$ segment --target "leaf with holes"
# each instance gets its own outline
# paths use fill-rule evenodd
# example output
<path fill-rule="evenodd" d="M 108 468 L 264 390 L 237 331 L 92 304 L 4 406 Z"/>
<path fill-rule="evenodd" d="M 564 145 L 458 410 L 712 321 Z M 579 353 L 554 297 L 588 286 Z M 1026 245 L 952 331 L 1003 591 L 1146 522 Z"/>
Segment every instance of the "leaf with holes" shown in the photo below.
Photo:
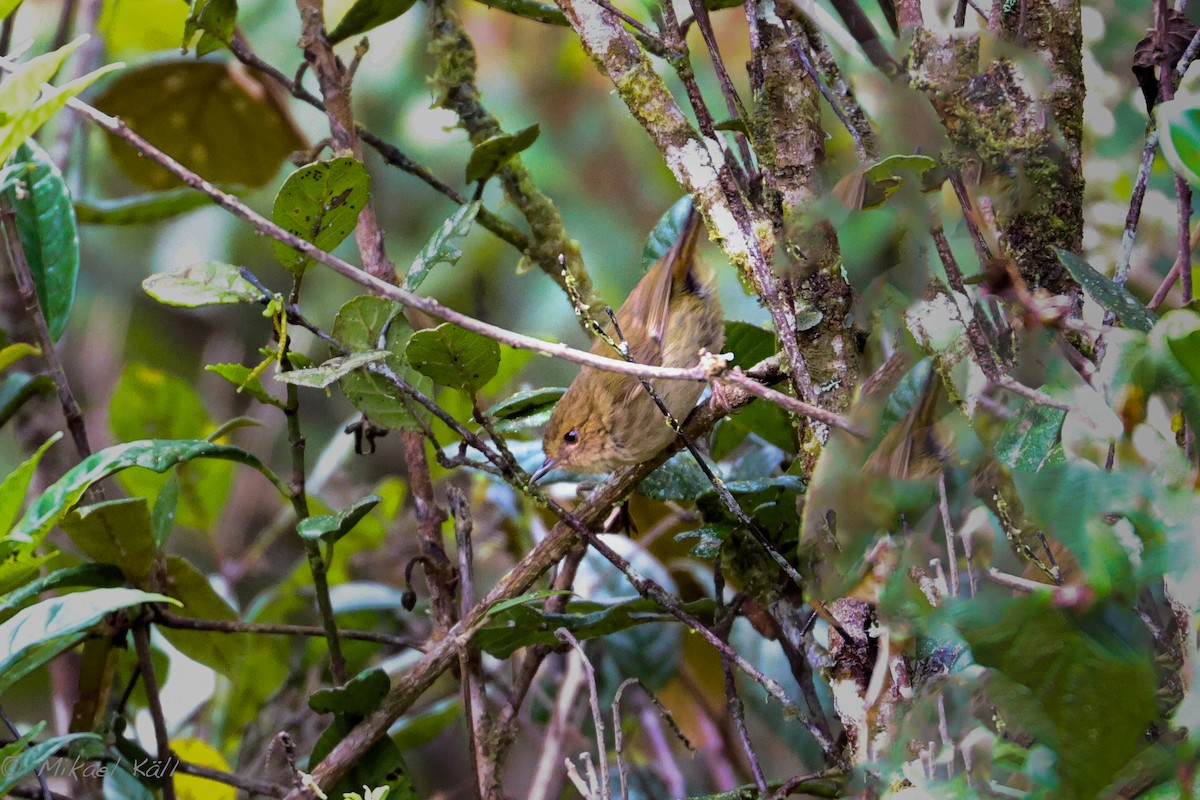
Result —
<path fill-rule="evenodd" d="M 281 382 L 309 388 L 324 388 L 357 369 L 371 363 L 383 361 L 390 353 L 386 350 L 370 350 L 351 355 L 335 357 L 316 367 L 277 373 L 275 379 Z"/>
<path fill-rule="evenodd" d="M 237 11 L 237 0 L 191 0 L 188 15 L 185 23 L 181 47 L 185 52 L 198 31 L 203 32 L 196 46 L 198 56 L 203 56 L 229 44 L 234 33 Z"/>
<path fill-rule="evenodd" d="M 481 206 L 481 201 L 477 200 L 461 207 L 449 218 L 445 220 L 423 248 L 410 267 L 404 282 L 404 288 L 409 291 L 415 291 L 438 263 L 453 265 L 461 258 L 462 252 L 455 243 L 455 239 L 466 236 Z"/>
<path fill-rule="evenodd" d="M 369 177 L 361 162 L 348 156 L 327 161 L 311 163 L 295 171 L 288 177 L 275 199 L 271 220 L 286 230 L 322 250 L 330 251 L 343 241 L 354 229 L 360 212 L 369 198 Z M 273 242 L 276 255 L 281 264 L 297 275 L 303 274 L 311 265 L 311 259 L 280 242 Z"/>
<path fill-rule="evenodd" d="M 509 161 L 519 153 L 529 148 L 537 139 L 540 133 L 540 125 L 534 124 L 514 134 L 500 134 L 489 138 L 475 145 L 467 164 L 465 178 L 467 182 L 485 181 L 501 169 Z"/>
<path fill-rule="evenodd" d="M 493 340 L 450 323 L 444 323 L 433 329 L 418 331 L 412 335 L 405 350 L 405 357 L 413 368 L 432 379 L 436 383 L 468 392 L 475 392 L 494 377 L 498 369 L 500 358 L 499 345 Z"/>
<path fill-rule="evenodd" d="M 396 374 L 426 394 L 432 392 L 432 381 L 413 370 L 403 359 L 402 355 L 412 333 L 411 327 L 399 314 L 402 308 L 395 302 L 364 295 L 352 299 L 342 306 L 335 319 L 332 333 L 335 339 L 352 351 L 370 351 L 378 349 L 381 336 L 386 332 L 384 347 L 388 352 L 385 362 Z M 339 384 L 347 399 L 360 411 L 377 424 L 394 429 L 419 430 L 420 426 L 414 414 L 425 414 L 425 410 L 403 398 L 386 378 L 359 368 L 341 377 Z"/>
<path fill-rule="evenodd" d="M 193 264 L 171 273 L 156 273 L 144 279 L 141 286 L 144 292 L 161 303 L 173 306 L 192 308 L 215 305 L 258 303 L 264 295 L 240 274 L 240 267 L 216 261 L 204 261 Z"/>

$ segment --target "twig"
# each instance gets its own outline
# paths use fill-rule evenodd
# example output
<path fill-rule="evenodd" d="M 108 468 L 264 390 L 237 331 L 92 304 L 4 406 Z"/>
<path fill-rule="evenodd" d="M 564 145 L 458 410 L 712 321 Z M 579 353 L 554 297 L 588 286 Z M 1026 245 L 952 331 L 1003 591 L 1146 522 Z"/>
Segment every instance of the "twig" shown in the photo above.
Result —
<path fill-rule="evenodd" d="M 675 735 L 689 751 L 694 753 L 695 749 L 679 727 L 670 712 L 653 692 L 648 690 L 639 678 L 628 678 L 621 683 L 614 695 L 611 707 L 614 735 L 614 747 L 622 800 L 630 797 L 623 761 L 623 730 L 620 714 L 620 704 L 626 690 L 630 687 L 636 685 L 644 692 Z"/>
<path fill-rule="evenodd" d="M 326 565 L 317 539 L 301 537 L 313 579 L 315 597 L 325 633 L 330 657 L 330 670 L 334 683 L 340 687 L 347 679 L 345 660 L 340 648 L 339 635 L 332 607 L 326 573 Z M 310 515 L 305 485 L 306 479 L 305 455 L 306 443 L 299 421 L 299 399 L 297 386 L 289 383 L 286 387 L 286 402 L 283 410 L 286 418 L 292 465 L 292 476 L 289 486 L 291 502 L 298 520 L 307 519 Z M 285 373 L 293 368 L 286 352 L 287 343 L 281 341 L 278 346 L 285 351 L 280 361 L 280 367 Z"/>
<path fill-rule="evenodd" d="M 236 634 L 240 633 L 312 637 L 326 637 L 326 631 L 323 627 L 277 623 L 256 623 L 237 620 L 209 620 L 181 616 L 160 608 L 155 611 L 155 621 L 165 627 L 188 630 L 200 630 Z M 379 632 L 339 629 L 340 639 L 378 643 L 406 649 L 424 650 L 422 643 L 412 638 Z"/>
<path fill-rule="evenodd" d="M 843 125 L 852 137 L 861 160 L 865 162 L 870 160 L 873 156 L 862 134 L 854 124 L 850 121 L 839 100 L 825 83 L 801 44 L 797 35 L 792 29 L 790 21 L 784 18 L 783 22 L 788 38 L 788 44 L 793 56 L 800 64 L 817 86 L 820 92 Z"/>
<path fill-rule="evenodd" d="M 82 412 L 76 400 L 51 336 L 46 318 L 41 307 L 32 275 L 20 238 L 16 223 L 15 213 L 7 199 L 1 199 L 0 204 L 0 225 L 2 229 L 6 255 L 13 272 L 29 318 L 33 321 L 42 355 L 53 380 L 66 423 L 81 459 L 88 457 L 93 453 L 90 445 Z M 103 486 L 95 483 L 90 496 L 97 500 L 104 499 Z"/>
<path fill-rule="evenodd" d="M 723 652 L 720 657 L 723 677 L 723 684 L 727 708 L 735 730 L 750 766 L 752 776 L 760 796 L 765 798 L 768 793 L 767 783 L 746 726 L 744 706 L 737 691 L 736 680 L 729 660 Z M 717 605 L 717 613 L 716 628 L 723 638 L 728 641 L 742 598 L 735 598 L 734 603 L 727 607 L 724 602 L 725 586 L 724 576 L 719 559 L 714 563 L 714 594 Z"/>
<path fill-rule="evenodd" d="M 173 758 L 162 704 L 151 655 L 149 627 L 143 623 L 137 623 L 133 628 L 132 633 L 156 740 L 157 757 L 161 763 Z M 175 800 L 176 796 L 173 775 L 164 775 L 161 785 L 164 800 Z"/>
<path fill-rule="evenodd" d="M 600 800 L 610 800 L 611 788 L 603 714 L 600 707 L 594 669 L 580 642 L 565 627 L 555 630 L 555 637 L 569 644 L 577 652 L 586 675 L 597 747 L 597 760 L 600 766 Z"/>
<path fill-rule="evenodd" d="M 707 7 L 702 0 L 689 0 L 695 20 L 705 42 L 725 100 L 727 111 L 734 117 L 748 124 L 749 116 L 733 84 L 721 54 Z M 740 131 L 736 136 L 745 171 L 752 175 L 756 172 L 755 162 L 750 146 L 748 134 Z"/>
<path fill-rule="evenodd" d="M 491 752 L 490 735 L 492 724 L 487 708 L 484 687 L 484 676 L 478 649 L 467 642 L 463 642 L 459 654 L 463 698 L 474 778 L 474 795 L 480 798 L 488 797 L 489 787 L 493 786 L 498 765 Z M 447 489 L 453 519 L 458 563 L 461 615 L 467 614 L 475 603 L 473 573 L 473 551 L 472 536 L 473 522 L 468 502 L 460 489 L 452 486 Z"/>
<path fill-rule="evenodd" d="M 45 777 L 43 766 L 39 764 L 34 770 L 44 800 L 50 800 L 51 796 L 51 791 Z M 15 739 L 19 740 L 21 735 L 12 721 L 4 710 L 0 707 L 0 719 Z"/>
<path fill-rule="evenodd" d="M 715 377 L 715 381 L 728 386 L 735 386 L 755 396 L 780 406 L 789 411 L 839 429 L 861 438 L 868 437 L 867 432 L 844 417 L 833 412 L 815 406 L 771 388 L 748 376 L 739 368 L 735 367 Z"/>
<path fill-rule="evenodd" d="M 956 598 L 959 594 L 959 588 L 958 559 L 955 544 L 956 534 L 950 512 L 944 471 L 939 476 L 938 488 L 939 492 L 939 507 L 945 535 L 948 554 L 947 562 L 949 573 L 949 595 Z"/>
<path fill-rule="evenodd" d="M 80 32 L 89 34 L 90 38 L 72 55 L 72 66 L 66 77 L 73 80 L 88 74 L 101 65 L 104 52 L 104 38 L 96 34 L 104 5 L 103 0 L 80 0 L 69 0 L 61 16 L 52 49 L 56 49 L 69 41 L 72 16 L 79 21 L 77 28 Z M 79 120 L 71 115 L 65 115 L 49 150 L 50 159 L 66 174 L 71 147 L 79 127 Z"/>

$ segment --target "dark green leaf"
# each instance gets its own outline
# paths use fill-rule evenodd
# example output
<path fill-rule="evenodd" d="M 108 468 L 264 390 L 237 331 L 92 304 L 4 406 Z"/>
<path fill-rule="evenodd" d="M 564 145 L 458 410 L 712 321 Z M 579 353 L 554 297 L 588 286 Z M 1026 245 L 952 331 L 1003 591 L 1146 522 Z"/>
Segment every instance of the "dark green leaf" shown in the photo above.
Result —
<path fill-rule="evenodd" d="M 110 564 L 85 564 L 61 569 L 35 579 L 0 598 L 0 618 L 5 617 L 42 593 L 67 588 L 107 588 L 119 586 L 124 582 L 124 576 L 120 569 Z"/>
<path fill-rule="evenodd" d="M 516 155 L 530 147 L 537 139 L 540 133 L 539 124 L 534 124 L 514 134 L 501 134 L 493 136 L 475 145 L 466 167 L 466 183 L 485 181 L 497 172 Z"/>
<path fill-rule="evenodd" d="M 494 377 L 499 367 L 500 352 L 498 344 L 493 340 L 450 323 L 443 323 L 435 328 L 416 332 L 411 337 L 405 350 L 405 358 L 414 369 L 430 378 L 436 383 L 468 392 L 475 392 Z"/>
<path fill-rule="evenodd" d="M 1080 616 L 1055 608 L 1049 592 L 1014 598 L 991 591 L 969 602 L 958 602 L 952 612 L 978 663 L 997 670 L 1026 688 L 1058 734 L 1058 742 L 1040 741 L 1058 752 L 1057 769 L 1071 797 L 1095 797 L 1117 771 L 1147 745 L 1145 734 L 1156 714 L 1153 657 L 1149 632 L 1130 610 L 1104 603 Z M 1011 712 L 1005 722 L 1019 732 L 1026 729 L 1026 720 Z"/>
<path fill-rule="evenodd" d="M 412 750 L 429 743 L 452 723 L 461 717 L 462 711 L 462 703 L 457 697 L 451 697 L 436 702 L 412 715 L 403 717 L 389 732 L 393 740 L 402 751 Z"/>
<path fill-rule="evenodd" d="M 0 378 L 0 427 L 10 419 L 33 397 L 53 394 L 55 390 L 54 382 L 48 375 L 32 375 L 22 372 L 16 372 Z"/>
<path fill-rule="evenodd" d="M 888 397 L 882 415 L 880 425 L 881 430 L 889 430 L 907 415 L 921 399 L 932 370 L 932 361 L 927 357 L 917 362 L 900 380 L 898 384 Z"/>
<path fill-rule="evenodd" d="M 401 16 L 412 7 L 414 0 L 356 0 L 329 35 L 330 42 L 334 44 L 372 29 Z"/>
<path fill-rule="evenodd" d="M 237 621 L 237 615 L 224 599 L 213 589 L 207 577 L 188 561 L 180 556 L 166 556 L 167 581 L 165 591 L 183 605 L 176 612 L 181 616 L 207 620 Z M 227 677 L 234 678 L 249 651 L 250 639 L 246 634 L 223 633 L 215 636 L 210 632 L 175 629 L 160 625 L 159 631 L 183 653 Z"/>
<path fill-rule="evenodd" d="M 282 408 L 283 404 L 268 392 L 262 384 L 259 376 L 251 377 L 252 369 L 241 364 L 210 364 L 204 368 L 218 375 L 237 387 L 238 393 L 245 392 L 259 401 L 263 403 Z"/>
<path fill-rule="evenodd" d="M 328 161 L 311 163 L 298 169 L 289 176 L 275 198 L 271 220 L 286 230 L 322 250 L 331 251 L 353 232 L 360 212 L 369 199 L 370 179 L 362 163 L 351 157 L 342 157 Z M 281 264 L 297 275 L 303 274 L 311 265 L 310 259 L 282 243 L 273 241 L 276 256 Z"/>
<path fill-rule="evenodd" d="M 13 158 L 29 165 L 22 175 L 23 191 L 10 190 L 6 193 L 14 210 L 22 248 L 36 287 L 38 298 L 53 339 L 57 341 L 65 328 L 74 300 L 79 267 L 79 243 L 74 211 L 68 187 L 62 174 L 43 149 L 31 138 L 19 146 Z"/>
<path fill-rule="evenodd" d="M 177 472 L 172 472 L 164 483 L 155 501 L 152 514 L 152 522 L 155 541 L 160 548 L 166 543 L 174 526 L 178 507 L 178 497 L 180 486 L 180 480 Z"/>
<path fill-rule="evenodd" d="M 713 487 L 690 453 L 681 451 L 647 476 L 637 488 L 637 492 L 652 499 L 660 501 L 673 501 L 692 500 Z"/>
<path fill-rule="evenodd" d="M 1157 315 L 1145 307 L 1123 287 L 1103 276 L 1078 256 L 1060 248 L 1055 248 L 1058 257 L 1071 275 L 1099 305 L 1115 314 L 1125 326 L 1148 334 L 1158 320 Z"/>
<path fill-rule="evenodd" d="M 382 501 L 378 495 L 368 495 L 335 515 L 315 515 L 300 521 L 297 526 L 297 533 L 306 538 L 319 538 L 331 544 L 336 542 L 351 531 L 358 522 L 377 505 Z"/>
<path fill-rule="evenodd" d="M 116 610 L 148 602 L 175 602 L 164 595 L 123 588 L 102 588 L 55 597 L 20 610 L 0 626 L 0 694 L 6 691 L 22 677 L 78 642 L 84 632 Z"/>
<path fill-rule="evenodd" d="M 209 206 L 215 203 L 211 197 L 190 187 L 179 188 L 112 199 L 76 199 L 74 205 L 77 221 L 81 224 L 112 225 L 118 226 L 144 224 L 159 222 L 193 210 Z M 235 195 L 240 193 L 227 187 L 225 191 Z"/>
<path fill-rule="evenodd" d="M 463 254 L 453 240 L 466 236 L 481 206 L 481 201 L 474 201 L 458 208 L 451 217 L 445 220 L 425 245 L 410 267 L 404 281 L 404 289 L 415 292 L 434 267 L 441 262 L 450 265 L 456 264 Z"/>
<path fill-rule="evenodd" d="M 745 120 L 739 117 L 735 117 L 720 122 L 714 125 L 715 130 L 739 132 L 743 134 L 750 135 Z"/>
<path fill-rule="evenodd" d="M 113 564 L 121 568 L 135 585 L 144 585 L 157 551 L 157 544 L 154 538 L 148 501 L 144 498 L 136 497 L 103 502 L 78 508 L 64 517 L 59 524 L 79 549 L 95 562 Z"/>
<path fill-rule="evenodd" d="M 725 321 L 725 340 L 724 351 L 733 353 L 734 358 L 730 365 L 747 369 L 774 354 L 777 349 L 776 337 L 773 332 L 748 323 L 737 321 Z"/>
<path fill-rule="evenodd" d="M 348 681 L 345 685 L 337 688 L 317 690 L 308 700 L 309 707 L 318 714 L 331 713 L 364 717 L 377 709 L 390 688 L 390 680 L 385 672 L 379 669 L 370 669 Z"/>
<path fill-rule="evenodd" d="M 31 504 L 13 530 L 0 541 L 0 550 L 9 551 L 13 543 L 36 543 L 79 499 L 92 484 L 110 475 L 132 467 L 140 467 L 160 473 L 184 463 L 200 458 L 219 459 L 244 464 L 258 470 L 270 479 L 283 498 L 291 497 L 287 485 L 270 471 L 257 457 L 237 447 L 216 444 L 203 440 L 143 440 L 116 445 L 102 450 L 83 460 L 47 489 Z"/>
<path fill-rule="evenodd" d="M 181 46 L 185 52 L 198 30 L 204 33 L 197 45 L 197 56 L 203 56 L 218 49 L 222 44 L 228 45 L 232 39 L 236 22 L 237 8 L 236 0 L 190 0 L 189 15 L 186 19 Z"/>
<path fill-rule="evenodd" d="M 193 264 L 171 273 L 156 273 L 143 280 L 142 287 L 147 294 L 165 305 L 192 308 L 211 305 L 258 303 L 263 299 L 263 294 L 241 275 L 239 267 L 215 261 L 206 261 Z"/>
<path fill-rule="evenodd" d="M 541 609 L 525 605 L 512 606 L 494 615 L 475 637 L 475 643 L 497 658 L 507 658 L 519 648 L 540 644 L 553 645 L 559 643 L 553 632 L 561 627 L 567 628 L 580 640 L 611 634 L 644 623 L 670 621 L 675 619 L 652 601 L 644 598 L 637 598 L 609 605 L 582 601 L 568 604 L 565 613 L 548 613 Z M 709 613 L 713 607 L 712 601 L 700 600 L 682 605 L 691 613 Z"/>
<path fill-rule="evenodd" d="M 150 62 L 128 70 L 110 84 L 92 103 L 102 110 L 119 118 L 170 155 L 214 184 L 260 187 L 273 180 L 289 154 L 307 146 L 274 88 L 253 72 L 226 62 L 173 59 Z M 111 133 L 105 137 L 116 166 L 131 180 L 150 189 L 160 190 L 182 186 L 182 181 Z"/>
<path fill-rule="evenodd" d="M 485 413 L 496 421 L 495 426 L 500 433 L 506 435 L 515 434 L 541 427 L 547 423 L 555 404 L 567 390 L 562 387 L 551 387 L 520 392 L 488 409 Z"/>
<path fill-rule="evenodd" d="M 796 453 L 798 448 L 796 428 L 786 411 L 778 405 L 757 398 L 722 421 L 715 437 L 713 447 L 713 457 L 718 460 L 725 457 L 731 449 L 741 443 L 747 433 L 753 433 L 769 444 L 788 453 Z"/>
<path fill-rule="evenodd" d="M 692 202 L 690 195 L 685 195 L 667 210 L 656 224 L 650 233 L 644 246 L 642 256 L 642 266 L 643 272 L 658 259 L 667 253 L 678 238 L 691 210 Z"/>
<path fill-rule="evenodd" d="M 1062 410 L 1028 401 L 1019 413 L 1008 419 L 995 445 L 996 458 L 1004 465 L 1018 471 L 1034 472 L 1049 463 L 1053 454 L 1060 451 L 1059 436 L 1066 413 Z"/>

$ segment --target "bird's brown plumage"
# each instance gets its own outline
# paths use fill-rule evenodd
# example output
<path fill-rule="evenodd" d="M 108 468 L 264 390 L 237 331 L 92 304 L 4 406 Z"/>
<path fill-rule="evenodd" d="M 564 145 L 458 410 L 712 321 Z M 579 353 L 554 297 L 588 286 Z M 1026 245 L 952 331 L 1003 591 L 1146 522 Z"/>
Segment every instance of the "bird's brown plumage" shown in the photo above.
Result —
<path fill-rule="evenodd" d="M 675 437 L 668 423 L 636 377 L 584 367 L 556 406 L 545 431 L 543 446 L 547 458 L 539 475 L 554 466 L 581 472 L 604 472 L 648 459 L 664 448 Z M 696 240 L 703 224 L 693 208 L 672 248 L 649 268 L 615 316 L 636 363 L 686 368 L 698 365 L 701 349 L 716 351 L 724 344 L 723 318 L 712 277 L 698 269 L 695 259 Z M 674 417 L 682 421 L 693 408 L 704 388 L 700 382 L 651 380 L 652 385 Z M 619 358 L 601 338 L 592 348 L 592 353 Z"/>

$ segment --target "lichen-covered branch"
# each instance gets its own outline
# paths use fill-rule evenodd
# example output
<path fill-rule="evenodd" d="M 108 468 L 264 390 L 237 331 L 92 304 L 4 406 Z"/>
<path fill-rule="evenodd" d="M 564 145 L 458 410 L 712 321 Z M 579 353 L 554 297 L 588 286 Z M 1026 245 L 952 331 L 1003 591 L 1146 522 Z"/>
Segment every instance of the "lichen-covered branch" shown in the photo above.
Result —
<path fill-rule="evenodd" d="M 517 154 L 497 173 L 507 198 L 525 218 L 530 227 L 533 239 L 525 255 L 566 291 L 569 281 L 595 318 L 603 318 L 604 303 L 594 291 L 577 243 L 568 236 L 558 210 L 550 199 L 536 185 L 532 175 Z M 438 99 L 436 105 L 454 111 L 474 146 L 504 132 L 498 120 L 483 106 L 476 79 L 477 65 L 474 47 L 459 18 L 442 0 L 429 0 L 428 33 L 428 50 L 437 63 L 432 80 Z"/>

